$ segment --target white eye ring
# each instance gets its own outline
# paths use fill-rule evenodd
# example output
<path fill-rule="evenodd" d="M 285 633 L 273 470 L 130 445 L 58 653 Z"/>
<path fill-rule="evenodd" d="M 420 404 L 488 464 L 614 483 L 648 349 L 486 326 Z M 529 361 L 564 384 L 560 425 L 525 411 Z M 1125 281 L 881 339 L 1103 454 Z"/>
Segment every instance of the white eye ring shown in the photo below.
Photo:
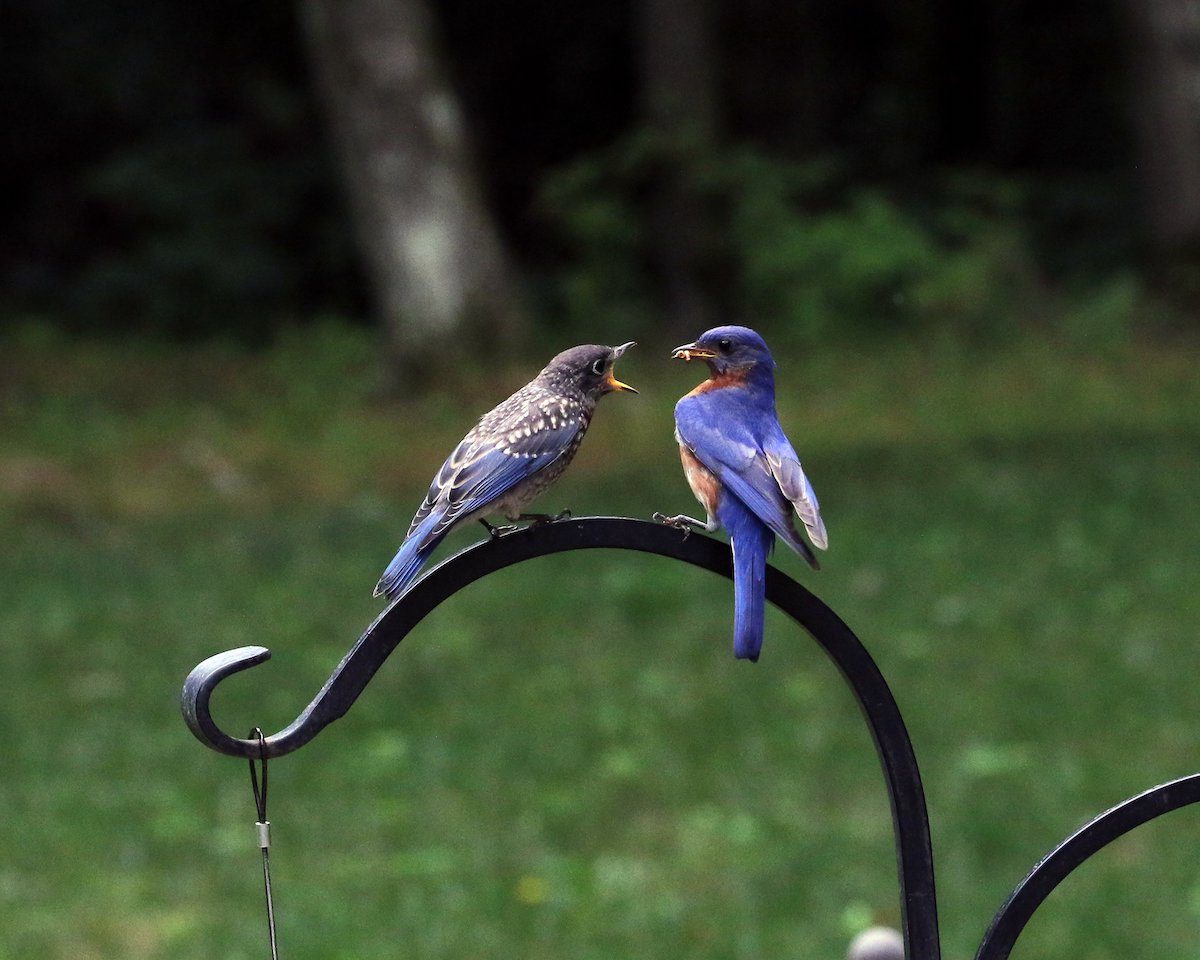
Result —
<path fill-rule="evenodd" d="M 605 361 L 602 359 L 598 359 L 591 365 L 591 369 L 594 374 L 598 376 L 602 375 L 604 371 Z"/>

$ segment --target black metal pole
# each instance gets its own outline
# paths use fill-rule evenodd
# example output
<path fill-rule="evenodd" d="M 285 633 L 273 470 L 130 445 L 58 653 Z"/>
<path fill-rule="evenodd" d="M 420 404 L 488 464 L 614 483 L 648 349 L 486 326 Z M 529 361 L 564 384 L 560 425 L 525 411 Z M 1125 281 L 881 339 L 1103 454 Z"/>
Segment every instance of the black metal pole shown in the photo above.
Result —
<path fill-rule="evenodd" d="M 1095 818 L 1063 842 L 1037 864 L 1027 877 L 1016 888 L 997 913 L 984 937 L 975 960 L 1006 960 L 1019 936 L 1033 915 L 1050 893 L 1072 872 L 1094 854 L 1117 838 L 1145 823 L 1181 807 L 1200 801 L 1200 773 L 1165 783 L 1126 800 Z"/>

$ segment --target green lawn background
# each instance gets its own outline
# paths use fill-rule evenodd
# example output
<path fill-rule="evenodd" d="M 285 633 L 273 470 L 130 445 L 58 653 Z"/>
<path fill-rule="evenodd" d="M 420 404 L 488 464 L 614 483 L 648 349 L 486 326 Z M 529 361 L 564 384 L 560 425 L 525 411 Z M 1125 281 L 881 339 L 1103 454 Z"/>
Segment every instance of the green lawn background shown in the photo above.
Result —
<path fill-rule="evenodd" d="M 424 402 L 381 400 L 370 339 L 333 326 L 290 335 L 269 351 L 68 341 L 34 330 L 0 343 L 0 867 L 0 958 L 248 958 L 265 956 L 261 883 L 246 765 L 202 749 L 181 723 L 176 695 L 187 670 L 212 653 L 251 642 L 272 648 L 273 661 L 223 686 L 213 706 L 226 728 L 279 730 L 301 710 L 381 606 L 370 593 L 439 461 L 475 418 L 544 363 L 464 367 L 459 380 Z M 283 956 L 291 958 L 836 958 L 866 922 L 898 923 L 891 826 L 879 765 L 858 711 L 830 664 L 791 622 L 772 611 L 762 662 L 753 667 L 730 656 L 731 589 L 723 580 L 652 557 L 594 552 L 529 562 L 474 585 L 414 630 L 346 718 L 270 769 L 275 879 Z M 1200 350 L 1190 343 L 1088 351 L 1028 337 L 980 351 L 942 340 L 780 357 L 780 414 L 821 496 L 832 546 L 819 575 L 784 551 L 774 561 L 825 599 L 860 634 L 893 686 L 922 766 L 932 821 L 945 955 L 968 958 L 1004 897 L 1044 852 L 1095 813 L 1155 783 L 1200 769 Z M 1200 811 L 1183 810 L 1114 844 L 1050 897 L 1013 956 L 1097 959 L 1192 957 L 1200 934 Z M 693 509 L 671 437 L 671 407 L 701 371 L 664 360 L 671 343 L 644 342 L 620 369 L 643 395 L 607 398 L 574 467 L 543 503 L 546 509 L 636 516 Z M 440 557 L 477 539 L 475 530 L 455 536 Z"/>

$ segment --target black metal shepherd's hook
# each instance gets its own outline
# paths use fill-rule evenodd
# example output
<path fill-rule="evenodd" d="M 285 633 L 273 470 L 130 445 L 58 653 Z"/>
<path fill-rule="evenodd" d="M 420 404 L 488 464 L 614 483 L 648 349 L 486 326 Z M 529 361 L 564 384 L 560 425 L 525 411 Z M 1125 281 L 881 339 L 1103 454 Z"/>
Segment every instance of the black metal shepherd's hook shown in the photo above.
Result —
<path fill-rule="evenodd" d="M 729 546 L 712 538 L 645 521 L 610 518 L 580 518 L 536 526 L 475 545 L 440 564 L 380 616 L 359 639 L 309 705 L 287 728 L 266 738 L 263 748 L 267 757 L 276 758 L 302 747 L 327 725 L 345 714 L 392 651 L 431 610 L 467 585 L 495 571 L 535 557 L 580 549 L 615 548 L 644 552 L 680 560 L 732 578 L 732 560 Z M 767 598 L 807 629 L 831 657 L 851 687 L 865 715 L 883 763 L 896 830 L 901 888 L 901 906 L 909 957 L 936 960 L 939 956 L 932 856 L 926 807 L 915 756 L 897 705 L 880 671 L 853 632 L 821 601 L 777 569 L 768 568 Z M 184 717 L 195 736 L 215 751 L 243 758 L 259 755 L 259 743 L 227 735 L 212 719 L 209 704 L 212 692 L 224 678 L 268 660 L 270 651 L 252 645 L 216 655 L 199 664 L 186 679 L 181 700 Z"/>
<path fill-rule="evenodd" d="M 261 741 L 232 737 L 217 726 L 210 713 L 210 697 L 222 679 L 268 660 L 271 651 L 259 646 L 243 647 L 210 657 L 191 671 L 184 684 L 180 706 L 188 726 L 201 742 L 220 753 L 243 758 L 276 758 L 300 748 L 348 710 L 392 651 L 428 613 L 467 585 L 495 571 L 532 558 L 581 549 L 607 548 L 639 551 L 676 559 L 732 578 L 732 558 L 729 546 L 706 536 L 640 520 L 612 518 L 579 518 L 535 526 L 475 545 L 441 563 L 381 615 L 358 640 L 308 706 L 287 728 Z M 773 567 L 767 569 L 767 598 L 806 629 L 831 658 L 850 687 L 866 719 L 882 763 L 891 805 L 898 861 L 902 924 L 907 960 L 939 960 L 940 952 L 930 829 L 921 779 L 910 738 L 890 688 L 862 643 L 837 615 L 806 589 Z M 977 960 L 1003 960 L 1036 908 L 1067 874 L 1108 842 L 1147 820 L 1200 799 L 1200 774 L 1153 789 L 1105 813 L 1064 842 L 1021 883 L 996 916 L 979 949 Z"/>

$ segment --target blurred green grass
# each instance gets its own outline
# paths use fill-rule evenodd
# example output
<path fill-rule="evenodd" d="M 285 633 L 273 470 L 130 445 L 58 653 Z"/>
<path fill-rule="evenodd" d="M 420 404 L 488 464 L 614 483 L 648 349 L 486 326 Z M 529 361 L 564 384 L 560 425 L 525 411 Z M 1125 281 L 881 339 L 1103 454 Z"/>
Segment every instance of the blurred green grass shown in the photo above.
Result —
<path fill-rule="evenodd" d="M 437 463 L 470 422 L 536 368 L 470 367 L 440 395 L 417 403 L 380 399 L 370 339 L 331 325 L 285 336 L 272 351 L 73 341 L 30 330 L 0 344 L 0 725 L 0 805 L 0 958 L 249 958 L 263 955 L 263 911 L 246 766 L 203 750 L 184 729 L 175 701 L 184 674 L 206 655 L 249 642 L 271 647 L 274 660 L 222 688 L 214 707 L 227 728 L 279 729 L 304 706 L 380 606 L 369 595 Z M 275 878 L 282 947 L 288 958 L 838 957 L 862 924 L 898 921 L 890 819 L 878 763 L 854 704 L 813 644 L 774 612 L 760 665 L 737 664 L 729 654 L 730 589 L 724 581 L 652 558 L 592 552 L 531 562 L 474 585 L 419 626 L 347 717 L 271 769 Z M 1133 345 L 1095 355 L 1027 336 L 981 354 L 942 339 L 781 358 L 780 413 L 822 497 L 833 545 L 820 575 L 782 553 L 774 561 L 815 590 L 858 631 L 891 681 L 922 763 L 933 826 L 946 956 L 969 957 L 1002 898 L 1044 852 L 1093 814 L 1152 784 L 1196 770 L 1200 615 L 1200 351 L 1193 344 Z M 1200 812 L 1186 809 L 1113 845 L 1051 897 L 1014 957 L 1190 957 L 1200 933 L 1200 874 L 1194 843 Z M 662 359 L 670 343 L 647 342 L 621 368 L 643 396 L 608 398 L 575 465 L 544 506 L 637 516 L 691 505 L 671 439 L 671 406 L 700 373 Z M 472 541 L 460 533 L 441 556 Z"/>

